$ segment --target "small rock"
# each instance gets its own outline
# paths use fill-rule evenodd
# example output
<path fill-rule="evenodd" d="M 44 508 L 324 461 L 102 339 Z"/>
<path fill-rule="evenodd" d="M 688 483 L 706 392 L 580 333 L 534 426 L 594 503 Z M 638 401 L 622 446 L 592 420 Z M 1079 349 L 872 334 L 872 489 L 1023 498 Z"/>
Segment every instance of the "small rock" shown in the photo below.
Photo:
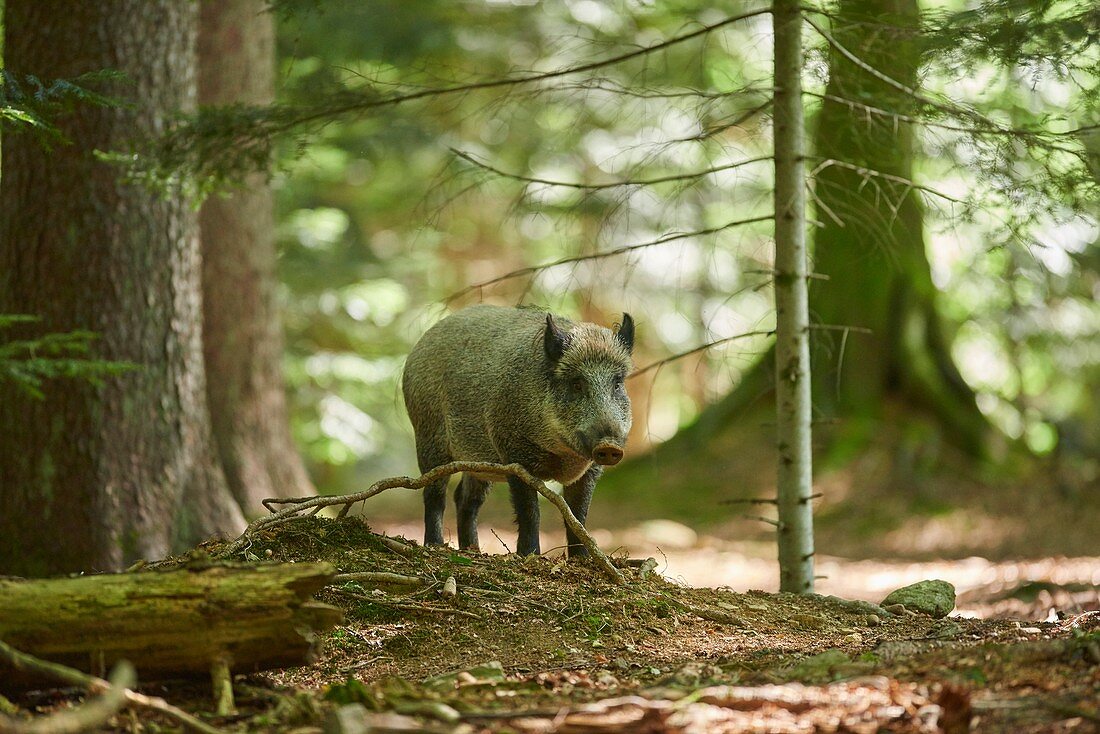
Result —
<path fill-rule="evenodd" d="M 889 610 L 892 604 L 902 604 L 908 610 L 928 615 L 938 619 L 946 616 L 955 608 L 955 589 L 950 583 L 940 580 L 926 580 L 903 587 L 892 592 L 882 601 L 883 606 Z"/>
<path fill-rule="evenodd" d="M 594 681 L 600 686 L 605 687 L 615 687 L 619 685 L 619 681 L 609 670 L 599 670 Z"/>
<path fill-rule="evenodd" d="M 457 710 L 445 703 L 438 701 L 417 701 L 400 704 L 396 707 L 399 714 L 426 716 L 449 723 L 457 722 L 461 719 L 461 715 Z M 423 731 L 422 727 L 418 730 Z"/>
<path fill-rule="evenodd" d="M 821 629 L 825 624 L 825 620 L 815 615 L 800 613 L 791 615 L 790 620 L 802 627 L 809 629 Z"/>
<path fill-rule="evenodd" d="M 367 721 L 368 711 L 362 704 L 354 703 L 341 706 L 329 712 L 326 718 L 324 726 L 324 734 L 367 734 L 369 725 Z"/>
<path fill-rule="evenodd" d="M 840 607 L 848 612 L 856 614 L 875 614 L 880 616 L 886 616 L 881 606 L 864 600 L 851 600 L 832 595 L 825 596 L 816 594 L 811 596 L 816 597 Z"/>
<path fill-rule="evenodd" d="M 1021 627 L 1019 631 L 1024 634 L 1042 634 L 1042 629 L 1035 627 Z"/>
<path fill-rule="evenodd" d="M 944 640 L 952 640 L 957 638 L 963 633 L 963 629 L 961 625 L 949 619 L 944 619 L 936 624 L 929 632 L 928 636 L 935 639 Z"/>
<path fill-rule="evenodd" d="M 872 627 L 879 626 L 881 622 L 880 618 L 875 614 L 868 614 L 863 619 L 865 626 Z"/>
<path fill-rule="evenodd" d="M 884 609 L 892 614 L 900 616 L 904 616 L 907 610 L 904 605 L 900 604 L 891 604 L 883 607 Z"/>
<path fill-rule="evenodd" d="M 848 642 L 854 644 L 858 644 L 862 643 L 863 639 L 861 635 L 857 632 L 853 632 L 850 634 L 846 635 L 844 639 Z"/>

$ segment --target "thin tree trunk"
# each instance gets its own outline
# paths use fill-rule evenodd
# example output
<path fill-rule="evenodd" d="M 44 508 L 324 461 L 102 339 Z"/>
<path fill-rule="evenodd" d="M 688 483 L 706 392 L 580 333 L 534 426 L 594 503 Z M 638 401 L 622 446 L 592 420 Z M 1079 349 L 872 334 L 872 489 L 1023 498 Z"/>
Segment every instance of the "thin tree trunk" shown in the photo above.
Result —
<path fill-rule="evenodd" d="M 775 294 L 777 318 L 775 351 L 778 467 L 778 536 L 781 590 L 800 593 L 813 592 L 813 530 L 812 507 L 811 400 L 807 275 L 803 109 L 801 95 L 801 13 L 798 0 L 776 0 L 773 10 L 775 67 L 774 138 L 775 160 Z"/>
<path fill-rule="evenodd" d="M 247 515 L 264 513 L 261 500 L 268 497 L 292 497 L 316 494 L 290 435 L 282 369 L 283 339 L 277 301 L 273 196 L 265 176 L 256 173 L 232 196 L 207 200 L 200 213 L 203 266 L 204 352 L 208 378 L 207 390 L 215 439 L 230 489 Z M 274 22 L 265 0 L 224 0 L 201 3 L 199 42 L 199 101 L 201 105 L 270 104 L 274 89 Z"/>
<path fill-rule="evenodd" d="M 47 399 L 38 402 L 0 384 L 0 573 L 34 575 L 86 569 L 113 569 L 139 558 L 157 558 L 216 533 L 236 533 L 244 522 L 218 467 L 210 433 L 201 345 L 200 263 L 195 216 L 185 201 L 119 182 L 119 169 L 96 159 L 93 151 L 123 148 L 132 137 L 156 135 L 175 111 L 194 107 L 197 4 L 172 0 L 118 0 L 57 4 L 32 0 L 8 0 L 5 9 L 5 65 L 10 71 L 47 78 L 70 77 L 100 69 L 117 69 L 130 78 L 107 91 L 134 103 L 132 107 L 80 109 L 56 121 L 72 142 L 47 152 L 26 135 L 4 135 L 0 187 L 0 312 L 38 314 L 46 331 L 90 330 L 99 334 L 96 356 L 135 363 L 139 369 L 99 385 L 59 380 L 46 386 Z"/>

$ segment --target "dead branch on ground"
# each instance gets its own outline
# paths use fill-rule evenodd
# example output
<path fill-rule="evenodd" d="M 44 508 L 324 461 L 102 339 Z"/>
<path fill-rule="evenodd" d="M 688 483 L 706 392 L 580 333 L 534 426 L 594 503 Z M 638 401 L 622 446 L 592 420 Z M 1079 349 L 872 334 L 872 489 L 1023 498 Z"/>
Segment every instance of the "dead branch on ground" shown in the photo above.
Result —
<path fill-rule="evenodd" d="M 237 539 L 227 544 L 217 555 L 222 558 L 230 557 L 238 553 L 251 543 L 256 533 L 294 519 L 306 512 L 318 511 L 326 507 L 342 506 L 341 516 L 346 515 L 351 506 L 393 488 L 420 489 L 436 481 L 464 472 L 499 477 L 515 476 L 551 502 L 559 511 L 566 525 L 581 542 L 604 575 L 617 584 L 624 584 L 626 579 L 601 550 L 584 527 L 575 517 L 562 496 L 550 490 L 544 483 L 518 464 L 500 464 L 488 462 L 460 462 L 448 463 L 435 468 L 417 478 L 406 476 L 393 477 L 379 480 L 362 492 L 343 495 L 306 498 L 301 501 L 287 503 L 287 507 L 270 515 L 254 520 Z"/>
<path fill-rule="evenodd" d="M 83 687 L 94 693 L 103 693 L 105 697 L 120 694 L 129 706 L 150 710 L 164 715 L 188 729 L 203 734 L 223 734 L 222 730 L 209 725 L 160 698 L 137 693 L 127 686 L 117 685 L 107 680 L 81 672 L 73 668 L 43 660 L 19 651 L 0 640 L 0 659 L 15 669 L 54 680 L 65 685 Z M 44 730 L 28 728 L 29 725 L 15 723 L 12 730 L 28 732 Z M 65 731 L 58 729 L 50 729 L 50 731 Z M 5 726 L 10 722 L 4 721 Z"/>

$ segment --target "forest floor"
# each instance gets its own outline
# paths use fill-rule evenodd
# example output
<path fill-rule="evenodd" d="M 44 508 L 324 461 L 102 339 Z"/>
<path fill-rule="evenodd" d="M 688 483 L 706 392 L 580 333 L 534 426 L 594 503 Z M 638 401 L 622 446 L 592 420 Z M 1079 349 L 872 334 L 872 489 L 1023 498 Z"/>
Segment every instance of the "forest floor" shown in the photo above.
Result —
<path fill-rule="evenodd" d="M 875 732 L 1086 732 L 1100 730 L 1100 613 L 1095 584 L 1036 582 L 1027 569 L 1016 569 L 1017 584 L 959 599 L 966 613 L 939 619 L 912 613 L 891 614 L 871 602 L 691 586 L 661 576 L 662 565 L 675 566 L 680 551 L 642 567 L 626 564 L 624 549 L 617 552 L 629 583 L 613 585 L 592 565 L 564 560 L 559 551 L 526 558 L 420 547 L 409 540 L 405 553 L 393 552 L 359 519 L 303 518 L 258 535 L 245 558 L 284 562 L 327 561 L 341 572 L 383 571 L 424 580 L 418 588 L 345 581 L 325 588 L 317 597 L 344 609 L 344 623 L 325 635 L 323 656 L 310 666 L 238 677 L 236 684 L 238 715 L 202 718 L 227 731 L 315 732 L 357 731 L 336 726 L 336 714 L 355 711 L 378 731 L 487 732 Z M 200 714 L 211 709 L 209 685 L 166 682 L 145 689 Z M 165 731 L 173 728 L 155 716 L 126 714 L 113 720 L 113 731 Z M 76 699 L 41 693 L 15 702 L 23 712 L 57 710 Z M 458 593 L 444 597 L 443 583 L 453 576 Z"/>

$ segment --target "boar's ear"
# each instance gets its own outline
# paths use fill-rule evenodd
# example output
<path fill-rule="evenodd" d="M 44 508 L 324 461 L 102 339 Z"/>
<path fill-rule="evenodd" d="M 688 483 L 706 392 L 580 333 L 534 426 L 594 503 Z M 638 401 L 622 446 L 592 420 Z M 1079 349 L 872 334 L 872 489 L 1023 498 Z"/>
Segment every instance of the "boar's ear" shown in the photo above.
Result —
<path fill-rule="evenodd" d="M 569 345 L 569 335 L 559 329 L 553 320 L 553 316 L 547 313 L 544 335 L 544 350 L 547 358 L 551 364 L 556 364 L 560 359 Z"/>
<path fill-rule="evenodd" d="M 621 325 L 616 332 L 616 338 L 628 353 L 632 353 L 634 342 L 634 323 L 632 318 L 628 313 L 624 313 Z"/>

